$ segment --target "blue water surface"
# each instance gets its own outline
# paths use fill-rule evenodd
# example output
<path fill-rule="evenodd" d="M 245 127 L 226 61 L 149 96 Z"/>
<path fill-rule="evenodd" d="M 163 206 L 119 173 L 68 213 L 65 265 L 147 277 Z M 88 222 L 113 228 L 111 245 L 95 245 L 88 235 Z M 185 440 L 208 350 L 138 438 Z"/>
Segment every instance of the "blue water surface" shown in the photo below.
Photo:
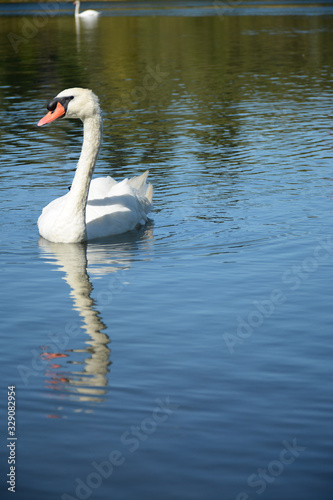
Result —
<path fill-rule="evenodd" d="M 332 496 L 332 349 L 333 177 L 332 173 L 333 17 L 316 15 L 312 7 L 293 2 L 304 14 L 281 7 L 282 16 L 261 11 L 260 16 L 228 11 L 228 15 L 102 17 L 94 24 L 75 23 L 71 17 L 51 16 L 45 24 L 28 33 L 25 14 L 0 18 L 1 172 L 1 331 L 0 338 L 1 394 L 1 498 L 12 498 L 7 482 L 11 438 L 7 426 L 7 387 L 15 386 L 16 408 L 15 459 L 17 500 L 71 500 L 76 499 L 159 500 L 330 500 Z M 81 147 L 82 125 L 65 119 L 39 130 L 35 124 L 45 113 L 45 102 L 65 88 L 74 86 L 90 87 L 99 95 L 104 119 L 104 139 L 95 176 L 111 175 L 119 179 L 149 170 L 154 189 L 154 206 L 147 226 L 132 233 L 87 244 L 52 244 L 39 237 L 36 222 L 43 207 L 69 189 Z"/>

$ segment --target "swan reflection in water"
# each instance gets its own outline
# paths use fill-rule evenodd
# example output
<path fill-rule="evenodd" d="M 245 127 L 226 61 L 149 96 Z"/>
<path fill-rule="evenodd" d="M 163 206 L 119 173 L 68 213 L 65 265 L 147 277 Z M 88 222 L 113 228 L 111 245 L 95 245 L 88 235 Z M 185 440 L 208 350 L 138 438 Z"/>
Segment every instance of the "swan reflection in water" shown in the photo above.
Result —
<path fill-rule="evenodd" d="M 95 45 L 96 40 L 95 35 L 97 31 L 99 16 L 91 16 L 85 17 L 75 16 L 75 24 L 76 38 L 77 50 L 80 54 L 81 46 L 81 33 L 82 35 L 82 40 L 84 43 L 84 47 L 88 46 L 88 49 Z M 82 33 L 80 32 L 82 27 Z"/>
<path fill-rule="evenodd" d="M 64 278 L 70 288 L 70 295 L 73 300 L 73 307 L 79 314 L 81 321 L 72 322 L 60 328 L 65 333 L 55 336 L 51 339 L 52 347 L 47 345 L 42 347 L 41 357 L 46 364 L 45 376 L 47 388 L 57 392 L 63 398 L 69 398 L 82 402 L 98 403 L 104 401 L 108 383 L 108 373 L 111 365 L 109 344 L 111 340 L 105 331 L 107 327 L 103 321 L 100 312 L 106 305 L 105 296 L 100 308 L 91 294 L 93 289 L 88 272 L 98 278 L 110 273 L 112 279 L 108 281 L 107 292 L 97 293 L 97 297 L 107 295 L 107 305 L 112 302 L 112 293 L 119 293 L 126 280 L 123 273 L 131 268 L 131 262 L 138 251 L 139 243 L 141 248 L 148 245 L 152 242 L 152 226 L 141 229 L 143 230 L 112 238 L 112 242 L 100 244 L 96 243 L 76 243 L 70 244 L 52 243 L 40 237 L 39 244 L 42 258 L 49 263 L 55 264 L 60 272 L 64 273 Z M 88 337 L 79 348 L 73 348 L 73 344 L 81 343 L 82 330 Z M 59 415 L 52 414 L 48 417 L 59 418 Z M 82 411 L 82 408 L 74 411 Z"/>

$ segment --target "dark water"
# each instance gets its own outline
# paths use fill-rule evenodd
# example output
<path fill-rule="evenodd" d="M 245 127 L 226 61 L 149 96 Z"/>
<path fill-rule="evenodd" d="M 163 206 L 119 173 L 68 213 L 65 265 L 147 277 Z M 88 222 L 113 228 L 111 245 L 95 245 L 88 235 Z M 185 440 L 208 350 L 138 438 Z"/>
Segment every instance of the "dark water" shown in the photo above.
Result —
<path fill-rule="evenodd" d="M 332 336 L 333 86 L 333 22 L 327 2 L 305 6 L 293 1 L 296 11 L 281 5 L 255 6 L 251 12 L 228 7 L 227 14 L 175 16 L 101 16 L 96 24 L 77 24 L 70 16 L 9 16 L 0 18 L 1 236 L 1 421 L 1 497 L 22 500 L 116 499 L 121 500 L 330 500 L 332 496 Z M 90 87 L 99 95 L 104 115 L 104 140 L 95 175 L 132 176 L 149 169 L 155 192 L 151 224 L 139 232 L 89 245 L 52 245 L 38 237 L 36 221 L 44 205 L 68 191 L 81 145 L 81 125 L 66 120 L 38 130 L 35 124 L 45 113 L 45 102 L 65 88 L 74 86 Z M 7 386 L 16 385 L 16 494 L 8 493 Z"/>

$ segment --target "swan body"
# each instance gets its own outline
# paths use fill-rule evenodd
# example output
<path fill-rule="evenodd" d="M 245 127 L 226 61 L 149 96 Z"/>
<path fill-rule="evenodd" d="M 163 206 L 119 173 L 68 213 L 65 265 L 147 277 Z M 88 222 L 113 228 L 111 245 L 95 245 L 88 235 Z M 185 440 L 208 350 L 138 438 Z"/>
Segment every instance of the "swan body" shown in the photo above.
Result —
<path fill-rule="evenodd" d="M 44 208 L 38 220 L 38 226 L 40 235 L 49 241 L 59 243 L 75 243 L 124 233 L 146 223 L 151 206 L 153 193 L 152 185 L 147 182 L 148 170 L 140 176 L 118 182 L 110 177 L 91 179 L 99 151 L 102 134 L 102 120 L 97 96 L 90 89 L 72 88 L 60 92 L 48 105 L 49 112 L 37 124 L 41 126 L 60 118 L 78 118 L 82 120 L 84 125 L 84 138 L 80 157 L 70 191 L 63 196 L 53 201 Z"/>
<path fill-rule="evenodd" d="M 100 12 L 99 12 L 95 10 L 89 9 L 80 13 L 79 14 L 80 4 L 80 0 L 75 0 L 77 1 L 73 2 L 75 6 L 75 14 L 74 12 L 75 17 L 85 18 L 89 18 L 96 17 L 100 15 Z"/>

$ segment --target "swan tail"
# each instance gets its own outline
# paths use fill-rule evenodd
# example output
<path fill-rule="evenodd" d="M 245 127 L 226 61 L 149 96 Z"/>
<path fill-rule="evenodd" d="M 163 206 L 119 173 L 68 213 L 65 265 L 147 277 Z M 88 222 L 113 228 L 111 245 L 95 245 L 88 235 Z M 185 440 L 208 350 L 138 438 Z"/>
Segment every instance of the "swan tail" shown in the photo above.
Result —
<path fill-rule="evenodd" d="M 146 193 L 145 195 L 149 202 L 150 203 L 152 203 L 153 195 L 153 188 L 152 184 L 149 183 L 147 189 Z"/>
<path fill-rule="evenodd" d="M 146 182 L 149 172 L 147 169 L 142 175 L 133 177 L 129 180 L 129 184 L 134 188 L 140 192 L 140 194 L 146 197 L 150 203 L 152 202 L 153 194 L 153 189 L 152 184 Z"/>

